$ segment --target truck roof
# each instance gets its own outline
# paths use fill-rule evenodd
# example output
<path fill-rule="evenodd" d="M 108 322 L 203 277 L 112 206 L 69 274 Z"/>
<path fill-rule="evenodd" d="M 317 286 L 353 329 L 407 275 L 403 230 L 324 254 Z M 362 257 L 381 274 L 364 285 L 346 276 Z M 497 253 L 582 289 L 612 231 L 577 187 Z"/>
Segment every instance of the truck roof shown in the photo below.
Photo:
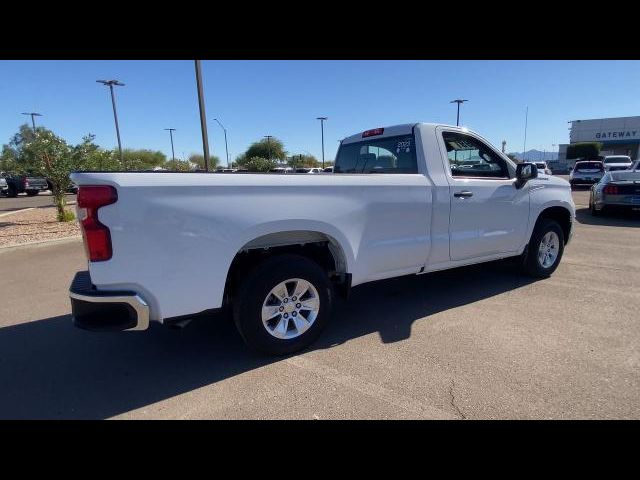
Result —
<path fill-rule="evenodd" d="M 343 144 L 351 143 L 361 141 L 364 133 L 381 128 L 384 132 L 374 135 L 378 138 L 382 138 L 390 136 L 405 135 L 410 134 L 415 126 L 420 125 L 426 127 L 435 128 L 439 126 L 466 131 L 470 131 L 466 127 L 456 126 L 438 123 L 412 122 L 414 123 L 408 123 L 389 126 L 376 127 L 368 130 L 362 131 L 353 135 L 346 137 L 342 140 Z"/>

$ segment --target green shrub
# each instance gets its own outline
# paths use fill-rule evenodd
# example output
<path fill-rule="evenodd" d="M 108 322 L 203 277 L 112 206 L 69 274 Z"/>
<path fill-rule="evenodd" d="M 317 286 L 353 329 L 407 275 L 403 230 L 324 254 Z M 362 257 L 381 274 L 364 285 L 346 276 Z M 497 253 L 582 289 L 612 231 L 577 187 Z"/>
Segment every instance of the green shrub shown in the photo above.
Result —
<path fill-rule="evenodd" d="M 73 212 L 67 210 L 66 209 L 62 215 L 58 213 L 57 218 L 58 222 L 69 222 L 75 220 L 75 216 Z"/>

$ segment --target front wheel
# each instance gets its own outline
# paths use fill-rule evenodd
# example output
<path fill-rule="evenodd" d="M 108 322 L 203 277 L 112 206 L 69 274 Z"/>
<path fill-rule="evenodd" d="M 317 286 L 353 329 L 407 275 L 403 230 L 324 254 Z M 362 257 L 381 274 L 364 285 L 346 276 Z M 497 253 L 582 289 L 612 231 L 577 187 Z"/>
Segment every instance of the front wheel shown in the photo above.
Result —
<path fill-rule="evenodd" d="M 236 325 L 247 345 L 262 352 L 274 355 L 284 355 L 303 349 L 316 340 L 328 322 L 331 314 L 333 295 L 332 286 L 325 272 L 314 262 L 303 256 L 286 254 L 269 258 L 256 267 L 245 279 L 233 301 L 233 312 Z"/>
<path fill-rule="evenodd" d="M 545 278 L 550 276 L 558 266 L 562 257 L 564 248 L 564 234 L 562 229 L 556 221 L 548 218 L 542 218 L 534 230 L 523 263 L 524 272 L 532 276 L 538 278 Z"/>

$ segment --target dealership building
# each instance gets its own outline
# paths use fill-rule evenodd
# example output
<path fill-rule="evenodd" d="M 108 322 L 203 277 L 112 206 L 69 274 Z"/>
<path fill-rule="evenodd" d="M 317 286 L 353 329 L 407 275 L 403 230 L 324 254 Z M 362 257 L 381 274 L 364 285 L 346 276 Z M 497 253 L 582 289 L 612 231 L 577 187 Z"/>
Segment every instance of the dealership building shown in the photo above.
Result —
<path fill-rule="evenodd" d="M 625 117 L 579 120 L 570 121 L 569 144 L 560 144 L 557 164 L 571 167 L 576 160 L 566 160 L 567 145 L 582 142 L 598 142 L 602 143 L 601 155 L 628 155 L 633 160 L 639 158 L 640 136 L 640 115 L 631 117 Z"/>

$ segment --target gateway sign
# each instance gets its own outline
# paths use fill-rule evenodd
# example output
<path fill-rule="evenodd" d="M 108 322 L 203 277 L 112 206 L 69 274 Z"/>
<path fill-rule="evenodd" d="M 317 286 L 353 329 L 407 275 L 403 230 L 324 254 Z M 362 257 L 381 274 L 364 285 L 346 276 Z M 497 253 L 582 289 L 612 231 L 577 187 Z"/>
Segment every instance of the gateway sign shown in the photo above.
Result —
<path fill-rule="evenodd" d="M 596 132 L 595 135 L 595 139 L 619 139 L 634 138 L 638 138 L 638 130 L 629 130 L 625 131 L 624 130 L 620 131 Z"/>

